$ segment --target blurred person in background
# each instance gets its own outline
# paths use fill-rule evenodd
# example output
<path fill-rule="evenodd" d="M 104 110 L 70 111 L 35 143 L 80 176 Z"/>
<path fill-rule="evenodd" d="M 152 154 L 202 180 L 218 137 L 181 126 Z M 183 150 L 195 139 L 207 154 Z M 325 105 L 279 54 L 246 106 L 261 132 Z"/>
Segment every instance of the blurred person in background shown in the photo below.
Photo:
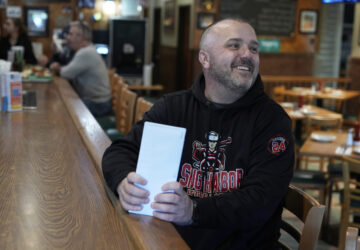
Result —
<path fill-rule="evenodd" d="M 20 19 L 16 18 L 7 18 L 4 24 L 4 28 L 6 32 L 7 36 L 0 38 L 0 59 L 7 60 L 8 58 L 8 51 L 10 51 L 12 46 L 22 46 L 24 49 L 24 53 L 23 57 L 26 64 L 37 64 L 37 60 L 34 54 L 31 41 L 27 34 L 26 28 L 25 28 Z"/>
<path fill-rule="evenodd" d="M 100 116 L 108 114 L 112 111 L 111 94 L 109 79 L 106 67 L 104 61 L 98 53 L 92 43 L 92 30 L 88 23 L 76 21 L 70 24 L 70 29 L 66 37 L 67 44 L 75 53 L 74 57 L 67 66 L 62 66 L 57 62 L 51 64 L 50 68 L 53 72 L 61 74 L 60 76 L 71 80 L 74 88 L 77 92 L 79 96 L 94 116 Z"/>
<path fill-rule="evenodd" d="M 52 64 L 57 62 L 58 63 L 62 66 L 64 66 L 68 64 L 72 59 L 75 53 L 76 52 L 67 46 L 66 37 L 69 31 L 70 27 L 68 24 L 61 32 L 59 32 L 53 35 L 52 44 L 51 43 L 52 54 L 50 59 L 45 55 L 40 56 L 38 59 L 38 63 L 42 66 L 49 68 L 50 68 Z"/>

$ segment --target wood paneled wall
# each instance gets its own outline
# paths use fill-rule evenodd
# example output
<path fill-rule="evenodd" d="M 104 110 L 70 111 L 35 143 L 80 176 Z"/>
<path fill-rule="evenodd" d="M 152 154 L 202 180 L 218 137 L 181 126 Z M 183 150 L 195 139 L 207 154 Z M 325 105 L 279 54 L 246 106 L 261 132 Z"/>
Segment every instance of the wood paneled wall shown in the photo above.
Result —
<path fill-rule="evenodd" d="M 172 92 L 176 90 L 176 66 L 177 68 L 176 61 L 177 63 L 176 57 L 177 49 L 172 47 L 165 46 L 161 46 L 160 49 L 160 59 L 161 57 L 159 68 L 159 78 L 160 83 L 164 85 L 164 91 L 165 93 Z"/>
<path fill-rule="evenodd" d="M 288 76 L 312 76 L 313 73 L 314 55 L 313 53 L 260 53 L 260 68 L 259 72 L 263 75 L 270 75 L 279 76 L 283 75 Z"/>
<path fill-rule="evenodd" d="M 351 77 L 352 81 L 350 85 L 350 89 L 356 90 L 360 91 L 360 58 L 356 57 L 349 57 L 348 61 L 347 76 L 347 77 Z M 346 114 L 359 115 L 359 108 L 360 102 L 359 98 L 355 98 L 357 99 L 352 99 L 346 102 Z"/>

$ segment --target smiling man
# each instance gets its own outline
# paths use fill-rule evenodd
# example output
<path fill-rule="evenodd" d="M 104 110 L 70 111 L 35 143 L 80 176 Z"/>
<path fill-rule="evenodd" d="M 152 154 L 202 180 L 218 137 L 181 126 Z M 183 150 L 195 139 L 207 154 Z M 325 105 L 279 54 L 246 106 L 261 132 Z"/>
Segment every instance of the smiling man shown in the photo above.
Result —
<path fill-rule="evenodd" d="M 205 95 L 209 100 L 219 103 L 231 103 L 243 96 L 249 89 L 255 81 L 258 74 L 259 64 L 258 45 L 255 32 L 249 24 L 245 23 L 240 23 L 236 21 L 224 21 L 212 26 L 205 31 L 201 39 L 200 46 L 199 60 L 203 67 L 204 76 L 206 80 Z M 231 25 L 238 25 L 239 29 L 232 29 Z"/>
<path fill-rule="evenodd" d="M 148 121 L 187 128 L 187 132 L 177 182 L 164 183 L 162 190 L 166 191 L 174 190 L 155 195 L 155 202 L 150 205 L 157 211 L 152 214 L 157 218 L 174 223 L 175 227 L 183 238 L 192 249 L 277 249 L 282 208 L 281 201 L 287 190 L 292 174 L 294 158 L 294 148 L 291 130 L 291 121 L 282 108 L 268 97 L 264 92 L 259 70 L 258 44 L 255 32 L 249 24 L 241 20 L 226 19 L 214 24 L 203 33 L 200 44 L 199 60 L 202 66 L 203 72 L 196 80 L 191 89 L 167 95 L 155 104 L 151 110 L 144 115 L 144 119 L 136 124 L 125 138 L 115 141 L 106 151 L 103 157 L 103 174 L 109 186 L 118 197 L 124 210 L 142 210 L 142 205 L 149 202 L 149 193 L 134 184 L 145 184 L 147 180 L 135 173 L 144 121 Z"/>

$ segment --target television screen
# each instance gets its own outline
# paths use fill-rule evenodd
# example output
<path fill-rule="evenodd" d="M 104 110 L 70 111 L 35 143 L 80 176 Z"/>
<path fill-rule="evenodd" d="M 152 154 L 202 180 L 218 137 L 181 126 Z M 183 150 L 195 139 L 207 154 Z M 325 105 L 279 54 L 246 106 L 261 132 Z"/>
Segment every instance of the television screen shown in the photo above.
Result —
<path fill-rule="evenodd" d="M 108 55 L 109 49 L 108 45 L 106 44 L 94 44 L 95 47 L 98 54 L 103 55 Z"/>
<path fill-rule="evenodd" d="M 48 36 L 48 27 L 49 17 L 48 8 L 46 7 L 31 7 L 27 6 L 26 8 L 25 6 L 25 12 L 26 18 L 25 18 L 29 36 L 33 36 L 44 37 Z"/>

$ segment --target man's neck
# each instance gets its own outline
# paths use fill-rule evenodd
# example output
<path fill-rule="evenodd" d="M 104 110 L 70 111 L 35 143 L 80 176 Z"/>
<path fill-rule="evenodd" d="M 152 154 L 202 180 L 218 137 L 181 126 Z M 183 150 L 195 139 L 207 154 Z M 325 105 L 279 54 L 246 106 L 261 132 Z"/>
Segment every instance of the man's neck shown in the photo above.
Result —
<path fill-rule="evenodd" d="M 91 43 L 92 42 L 84 41 L 80 44 L 80 45 L 78 49 L 76 50 L 81 50 L 79 49 L 84 48 L 90 45 Z"/>
<path fill-rule="evenodd" d="M 209 101 L 214 102 L 220 104 L 229 104 L 233 103 L 243 96 L 245 94 L 238 92 L 232 91 L 224 86 L 224 85 L 212 79 L 206 79 L 205 77 L 205 96 Z"/>

